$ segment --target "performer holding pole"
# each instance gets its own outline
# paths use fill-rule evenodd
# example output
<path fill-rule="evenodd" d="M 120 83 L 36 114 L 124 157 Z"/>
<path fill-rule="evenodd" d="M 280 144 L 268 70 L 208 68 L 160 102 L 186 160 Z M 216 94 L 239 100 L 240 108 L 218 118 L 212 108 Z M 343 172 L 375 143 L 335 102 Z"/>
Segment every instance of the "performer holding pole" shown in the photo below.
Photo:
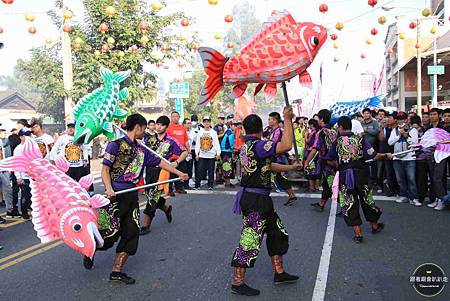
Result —
<path fill-rule="evenodd" d="M 267 248 L 272 260 L 275 284 L 288 283 L 297 281 L 299 277 L 285 273 L 281 257 L 288 252 L 288 234 L 273 206 L 273 202 L 270 197 L 271 187 L 271 172 L 284 172 L 300 168 L 300 164 L 284 165 L 273 163 L 274 157 L 278 154 L 282 154 L 292 149 L 293 137 L 291 123 L 294 116 L 291 108 L 285 108 L 284 115 L 286 129 L 281 141 L 277 143 L 262 140 L 263 127 L 261 118 L 256 115 L 250 115 L 242 122 L 246 133 L 245 142 L 242 148 L 240 156 L 243 170 L 242 172 L 241 189 L 236 197 L 233 212 L 238 214 L 242 213 L 244 221 L 239 244 L 233 255 L 231 264 L 233 268 L 232 293 L 250 296 L 259 295 L 260 291 L 245 285 L 245 273 L 247 268 L 252 268 L 258 256 L 265 232 L 267 236 Z"/>
<path fill-rule="evenodd" d="M 109 279 L 127 284 L 134 284 L 135 280 L 121 271 L 129 256 L 135 254 L 137 250 L 139 237 L 139 214 L 138 191 L 134 191 L 116 195 L 116 191 L 134 188 L 143 175 L 144 167 L 153 166 L 158 166 L 172 173 L 176 174 L 183 180 L 188 180 L 188 175 L 180 172 L 171 165 L 150 153 L 138 143 L 137 139 L 143 138 L 147 124 L 145 118 L 139 114 L 133 114 L 126 119 L 126 136 L 109 143 L 106 150 L 103 161 L 102 178 L 106 191 L 106 195 L 111 199 L 111 203 L 106 207 L 102 208 L 98 219 L 100 231 L 104 240 L 104 246 L 97 250 L 106 250 L 110 248 L 119 240 L 116 250 L 116 258 Z M 83 262 L 85 269 L 91 269 L 93 265 L 93 259 L 85 256 Z"/>

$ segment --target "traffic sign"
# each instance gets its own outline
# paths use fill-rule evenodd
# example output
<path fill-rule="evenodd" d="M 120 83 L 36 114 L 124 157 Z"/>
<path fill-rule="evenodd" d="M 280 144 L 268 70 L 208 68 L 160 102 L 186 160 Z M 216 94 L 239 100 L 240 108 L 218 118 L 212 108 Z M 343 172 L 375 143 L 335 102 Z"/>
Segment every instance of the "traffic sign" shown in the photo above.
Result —
<path fill-rule="evenodd" d="M 441 66 L 437 65 L 438 66 L 427 66 L 427 69 L 428 75 L 441 75 L 445 74 L 445 66 Z"/>
<path fill-rule="evenodd" d="M 189 98 L 189 83 L 187 82 L 171 82 L 169 88 L 169 98 Z"/>

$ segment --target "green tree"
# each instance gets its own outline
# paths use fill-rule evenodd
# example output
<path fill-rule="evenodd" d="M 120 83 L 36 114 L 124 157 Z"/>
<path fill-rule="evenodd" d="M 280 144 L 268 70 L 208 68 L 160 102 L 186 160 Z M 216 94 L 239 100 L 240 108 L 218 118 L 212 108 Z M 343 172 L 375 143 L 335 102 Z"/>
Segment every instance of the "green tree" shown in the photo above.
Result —
<path fill-rule="evenodd" d="M 144 71 L 144 63 L 154 63 L 163 58 L 155 56 L 155 50 L 160 48 L 163 44 L 172 45 L 171 49 L 164 54 L 164 59 L 173 58 L 176 50 L 185 46 L 175 41 L 175 36 L 170 33 L 169 28 L 184 16 L 181 12 L 162 16 L 151 11 L 145 0 L 83 0 L 86 16 L 82 24 L 74 24 L 70 35 L 73 48 L 72 55 L 74 82 L 74 87 L 70 94 L 76 101 L 102 84 L 99 72 L 101 65 L 115 71 L 131 70 L 131 76 L 122 84 L 129 88 L 130 96 L 123 105 L 131 110 L 136 100 L 147 100 L 155 97 L 156 92 L 155 83 L 155 75 Z M 51 47 L 41 47 L 32 50 L 32 58 L 27 61 L 20 61 L 18 69 L 29 83 L 42 93 L 43 103 L 42 112 L 52 116 L 59 121 L 63 115 L 63 99 L 70 91 L 64 91 L 62 79 L 62 66 L 60 58 L 61 43 L 58 43 Z M 57 0 L 55 4 L 58 10 L 50 11 L 49 14 L 52 18 L 55 25 L 61 27 L 63 22 L 62 17 L 58 12 L 61 6 L 61 1 Z M 115 16 L 110 18 L 104 13 L 107 6 L 113 6 L 117 12 Z M 98 31 L 101 23 L 108 25 L 108 31 L 104 34 Z M 141 22 L 146 22 L 150 25 L 147 30 L 143 31 L 138 27 Z M 109 50 L 104 52 L 100 51 L 103 45 L 108 45 Z M 141 43 L 144 35 L 149 42 Z M 136 52 L 131 50 L 134 45 L 138 47 Z M 114 39 L 114 43 L 108 44 L 108 39 Z"/>

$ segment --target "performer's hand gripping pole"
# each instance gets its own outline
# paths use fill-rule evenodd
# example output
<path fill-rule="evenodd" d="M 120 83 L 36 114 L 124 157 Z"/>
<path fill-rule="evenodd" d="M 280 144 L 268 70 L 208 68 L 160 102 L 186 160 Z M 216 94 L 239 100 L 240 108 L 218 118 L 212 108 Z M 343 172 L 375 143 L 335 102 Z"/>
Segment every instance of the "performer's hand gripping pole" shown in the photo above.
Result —
<path fill-rule="evenodd" d="M 166 159 L 156 152 L 148 147 L 146 144 L 141 141 L 139 141 L 140 145 L 152 153 L 156 156 L 160 158 L 162 160 L 169 164 L 171 164 L 171 162 Z M 115 124 L 113 124 L 114 127 L 126 135 L 128 133 L 120 127 Z"/>
<path fill-rule="evenodd" d="M 293 123 L 291 123 L 293 134 L 293 143 L 296 160 L 299 161 L 299 156 L 298 149 L 295 137 L 295 129 Z M 290 104 L 287 92 L 286 83 L 284 82 L 282 82 L 282 87 L 285 100 L 286 106 L 289 107 L 290 105 Z"/>

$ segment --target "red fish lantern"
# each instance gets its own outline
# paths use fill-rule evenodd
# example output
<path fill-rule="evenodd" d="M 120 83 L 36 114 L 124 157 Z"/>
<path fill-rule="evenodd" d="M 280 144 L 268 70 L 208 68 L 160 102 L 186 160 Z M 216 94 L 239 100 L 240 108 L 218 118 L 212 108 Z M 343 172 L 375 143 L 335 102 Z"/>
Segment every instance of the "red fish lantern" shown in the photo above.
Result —
<path fill-rule="evenodd" d="M 333 41 L 337 40 L 338 36 L 336 34 L 332 34 L 330 37 L 332 41 L 333 39 Z"/>
<path fill-rule="evenodd" d="M 9 5 L 13 4 L 14 0 L 2 0 L 3 3 L 7 5 Z"/>
<path fill-rule="evenodd" d="M 233 16 L 231 15 L 226 15 L 224 19 L 226 23 L 229 23 L 233 22 Z"/>
<path fill-rule="evenodd" d="M 323 3 L 323 5 L 322 3 L 319 7 L 319 11 L 322 13 L 326 13 L 328 10 L 328 5 Z"/>
<path fill-rule="evenodd" d="M 234 48 L 234 44 L 232 42 L 228 42 L 227 44 L 227 48 L 231 49 Z"/>
<path fill-rule="evenodd" d="M 103 23 L 101 25 L 100 23 L 99 30 L 102 34 L 103 34 L 107 33 L 109 29 L 107 25 L 108 24 Z"/>
<path fill-rule="evenodd" d="M 373 36 L 377 35 L 378 34 L 378 30 L 376 28 L 372 28 L 371 33 Z"/>
<path fill-rule="evenodd" d="M 418 25 L 414 22 L 412 22 L 409 24 L 409 28 L 411 29 L 415 29 L 417 26 Z"/>
<path fill-rule="evenodd" d="M 372 8 L 376 6 L 378 2 L 377 0 L 368 0 L 368 5 L 372 7 Z"/>
<path fill-rule="evenodd" d="M 28 28 L 28 32 L 31 34 L 35 34 L 37 31 L 35 27 L 32 26 Z"/>
<path fill-rule="evenodd" d="M 180 23 L 181 25 L 181 26 L 185 27 L 189 26 L 189 19 L 185 18 L 183 18 Z"/>
<path fill-rule="evenodd" d="M 282 12 L 268 25 L 263 25 L 262 29 L 241 49 L 240 54 L 226 58 L 219 52 L 211 48 L 201 47 L 199 51 L 208 78 L 202 91 L 199 101 L 199 105 L 204 104 L 213 99 L 224 85 L 233 85 L 233 91 L 229 94 L 230 98 L 235 99 L 243 95 L 249 83 L 257 83 L 255 95 L 263 89 L 268 101 L 275 97 L 278 83 L 286 81 L 300 74 L 300 82 L 310 84 L 312 79 L 306 69 L 311 65 L 319 50 L 325 43 L 328 35 L 325 27 L 309 22 L 298 22 L 287 12 Z"/>

